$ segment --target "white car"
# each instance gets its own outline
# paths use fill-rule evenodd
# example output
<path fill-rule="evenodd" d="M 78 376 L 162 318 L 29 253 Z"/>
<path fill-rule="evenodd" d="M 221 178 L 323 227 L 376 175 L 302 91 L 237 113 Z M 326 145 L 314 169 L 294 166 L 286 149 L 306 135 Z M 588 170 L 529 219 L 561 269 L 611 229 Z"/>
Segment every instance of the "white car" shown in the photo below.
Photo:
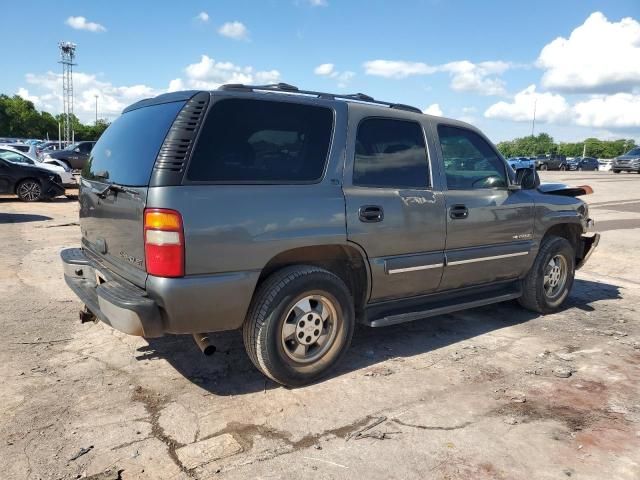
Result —
<path fill-rule="evenodd" d="M 42 162 L 38 158 L 34 159 L 28 156 L 28 155 L 13 147 L 5 145 L 0 145 L 0 151 L 9 151 L 14 153 L 19 156 L 15 158 L 16 163 L 25 163 L 37 166 L 56 173 L 60 176 L 63 186 L 69 187 L 77 185 L 77 182 L 71 171 L 59 165 L 55 164 Z"/>
<path fill-rule="evenodd" d="M 36 145 L 31 145 L 23 143 L 10 143 L 1 146 L 4 147 L 9 147 L 22 153 L 33 160 L 38 160 L 37 149 Z"/>

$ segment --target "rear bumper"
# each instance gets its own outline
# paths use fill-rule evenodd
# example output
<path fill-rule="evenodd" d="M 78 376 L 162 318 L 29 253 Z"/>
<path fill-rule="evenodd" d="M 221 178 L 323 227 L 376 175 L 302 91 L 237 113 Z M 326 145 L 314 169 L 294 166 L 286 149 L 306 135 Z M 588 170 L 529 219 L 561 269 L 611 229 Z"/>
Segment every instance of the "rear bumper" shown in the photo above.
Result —
<path fill-rule="evenodd" d="M 87 307 L 100 320 L 118 330 L 128 334 L 149 337 L 158 337 L 166 333 L 185 334 L 231 330 L 239 328 L 244 321 L 260 272 L 234 272 L 209 275 L 188 276 L 183 278 L 165 278 L 148 275 L 145 290 L 130 283 L 106 268 L 83 249 L 75 248 L 63 250 L 61 255 L 66 283 Z"/>
<path fill-rule="evenodd" d="M 579 249 L 580 249 L 579 254 L 576 265 L 576 269 L 580 268 L 586 263 L 593 252 L 599 243 L 600 235 L 599 233 L 594 233 L 590 235 L 582 235 L 580 240 Z"/>
<path fill-rule="evenodd" d="M 118 330 L 131 335 L 150 337 L 156 337 L 163 335 L 162 319 L 160 311 L 155 301 L 147 297 L 146 292 L 134 285 L 117 278 L 106 269 L 102 269 L 86 255 L 82 249 L 66 249 L 61 252 L 61 257 L 63 264 L 65 281 L 70 288 L 98 319 Z"/>

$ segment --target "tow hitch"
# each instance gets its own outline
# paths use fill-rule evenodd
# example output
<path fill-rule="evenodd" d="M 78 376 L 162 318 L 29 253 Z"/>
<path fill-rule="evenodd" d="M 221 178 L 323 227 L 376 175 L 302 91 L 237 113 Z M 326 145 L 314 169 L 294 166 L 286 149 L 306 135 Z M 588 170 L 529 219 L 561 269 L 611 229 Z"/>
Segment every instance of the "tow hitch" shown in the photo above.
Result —
<path fill-rule="evenodd" d="M 97 322 L 97 318 L 93 312 L 87 308 L 86 304 L 79 312 L 79 317 L 82 324 L 90 322 Z"/>

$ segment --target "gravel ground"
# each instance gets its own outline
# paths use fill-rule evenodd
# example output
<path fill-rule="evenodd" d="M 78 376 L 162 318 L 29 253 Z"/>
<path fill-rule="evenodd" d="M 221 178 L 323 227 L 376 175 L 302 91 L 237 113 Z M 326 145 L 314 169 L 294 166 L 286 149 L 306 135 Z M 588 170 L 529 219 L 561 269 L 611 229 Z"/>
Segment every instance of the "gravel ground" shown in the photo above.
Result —
<path fill-rule="evenodd" d="M 638 246 L 640 222 L 640 175 L 572 172 L 545 172 L 543 180 L 593 185 L 595 194 L 587 198 L 603 240 L 587 266 L 578 273 L 573 291 L 562 312 L 545 316 L 531 314 L 511 302 L 382 329 L 357 328 L 353 345 L 340 369 L 322 383 L 299 389 L 286 389 L 266 380 L 249 364 L 238 331 L 215 335 L 218 352 L 212 357 L 203 357 L 190 337 L 169 336 L 148 341 L 118 333 L 101 324 L 80 325 L 77 315 L 80 304 L 64 283 L 58 255 L 61 248 L 78 245 L 77 201 L 64 199 L 29 205 L 8 197 L 0 197 L 0 324 L 4 332 L 0 339 L 0 479 L 67 479 L 83 477 L 111 479 L 299 478 L 306 474 L 315 478 L 554 479 L 640 479 L 640 250 Z"/>

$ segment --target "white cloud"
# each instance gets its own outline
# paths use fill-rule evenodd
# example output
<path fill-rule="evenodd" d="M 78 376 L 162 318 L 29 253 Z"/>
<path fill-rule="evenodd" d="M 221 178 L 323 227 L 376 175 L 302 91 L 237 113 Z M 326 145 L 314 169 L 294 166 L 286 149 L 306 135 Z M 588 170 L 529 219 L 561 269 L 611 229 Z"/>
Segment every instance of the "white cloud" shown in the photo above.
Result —
<path fill-rule="evenodd" d="M 209 21 L 209 17 L 210 18 L 208 13 L 204 11 L 201 11 L 196 17 L 197 20 L 203 23 L 207 23 Z"/>
<path fill-rule="evenodd" d="M 571 110 L 569 105 L 564 97 L 560 95 L 547 92 L 541 93 L 536 91 L 536 85 L 531 85 L 515 95 L 512 102 L 501 101 L 492 105 L 485 111 L 484 116 L 490 118 L 518 121 L 532 121 L 535 107 L 537 121 L 553 123 L 560 123 L 565 122 L 571 118 Z"/>
<path fill-rule="evenodd" d="M 91 32 L 105 32 L 106 28 L 102 25 L 98 23 L 86 21 L 88 20 L 82 16 L 71 16 L 67 18 L 65 23 L 73 29 L 90 31 Z"/>
<path fill-rule="evenodd" d="M 566 92 L 585 92 L 602 93 L 629 92 L 640 84 L 640 23 L 632 18 L 624 18 L 618 22 L 611 22 L 599 11 L 590 15 L 584 23 L 575 29 L 568 38 L 558 37 L 543 48 L 536 64 L 545 71 L 542 80 L 542 85 L 548 89 Z"/>
<path fill-rule="evenodd" d="M 275 83 L 280 81 L 280 72 L 276 70 L 256 71 L 250 66 L 239 66 L 229 62 L 218 62 L 206 55 L 202 55 L 199 62 L 188 65 L 185 69 L 186 79 L 183 80 L 179 78 L 172 80 L 170 86 L 185 88 L 206 89 L 214 89 L 223 84 L 228 83 L 260 84 L 269 83 Z"/>
<path fill-rule="evenodd" d="M 321 64 L 317 66 L 314 70 L 314 74 L 322 76 L 327 76 L 331 75 L 334 71 L 334 64 L 330 63 L 324 63 L 326 64 Z"/>
<path fill-rule="evenodd" d="M 431 66 L 421 62 L 412 62 L 391 60 L 387 60 L 377 59 L 379 60 L 368 61 L 364 63 L 365 73 L 369 75 L 400 79 L 415 75 L 426 75 L 434 73 L 439 70 L 435 67 Z"/>
<path fill-rule="evenodd" d="M 442 116 L 444 115 L 442 110 L 438 103 L 435 103 L 428 106 L 428 107 L 423 110 L 423 113 L 430 115 L 438 116 Z"/>
<path fill-rule="evenodd" d="M 536 121 L 548 123 L 565 124 L 569 123 L 585 127 L 611 129 L 624 129 L 640 127 L 640 95 L 628 93 L 619 93 L 611 95 L 594 95 L 570 105 L 562 95 L 549 92 L 540 93 L 536 91 L 536 85 L 531 85 L 515 95 L 512 102 L 501 101 L 490 106 L 485 112 L 484 117 L 522 122 L 530 122 L 533 118 L 534 102 L 536 111 Z"/>
<path fill-rule="evenodd" d="M 82 122 L 89 122 L 95 119 L 95 95 L 98 95 L 99 116 L 103 117 L 112 118 L 120 114 L 125 107 L 141 99 L 150 97 L 163 93 L 163 90 L 140 84 L 125 86 L 116 86 L 109 82 L 99 79 L 96 75 L 79 72 L 74 72 L 74 112 Z M 56 114 L 62 111 L 62 75 L 50 71 L 45 74 L 26 74 L 26 82 L 39 92 L 34 94 L 22 87 L 18 91 L 19 95 L 34 102 L 37 108 Z"/>
<path fill-rule="evenodd" d="M 366 62 L 364 66 L 366 74 L 388 78 L 402 79 L 410 76 L 421 75 L 429 75 L 441 72 L 449 73 L 451 80 L 450 87 L 455 91 L 475 92 L 484 95 L 505 95 L 504 81 L 497 77 L 513 66 L 504 61 L 489 61 L 474 63 L 466 60 L 450 62 L 442 65 L 431 65 L 420 62 L 411 62 L 380 59 Z"/>
<path fill-rule="evenodd" d="M 249 40 L 249 31 L 246 26 L 242 23 L 238 21 L 224 23 L 218 30 L 218 33 L 223 36 L 229 38 L 236 40 Z"/>
<path fill-rule="evenodd" d="M 577 125 L 584 126 L 602 128 L 635 128 L 640 127 L 640 95 L 635 95 L 627 93 L 620 93 L 612 95 L 599 95 L 577 103 L 574 108 L 575 114 L 575 121 Z"/>
<path fill-rule="evenodd" d="M 187 65 L 184 70 L 184 76 L 175 78 L 169 82 L 168 88 L 157 88 L 142 84 L 116 86 L 96 75 L 77 71 L 73 73 L 75 98 L 74 113 L 84 122 L 92 122 L 95 118 L 95 95 L 99 96 L 98 100 L 99 114 L 102 118 L 114 119 L 125 107 L 139 100 L 155 96 L 167 92 L 189 89 L 212 90 L 225 83 L 236 83 L 257 84 L 276 83 L 280 81 L 280 72 L 274 69 L 256 71 L 252 66 L 241 66 L 228 62 L 218 62 L 206 55 L 202 55 L 199 62 Z M 44 74 L 26 74 L 25 79 L 30 88 L 21 87 L 16 93 L 22 97 L 33 102 L 37 108 L 56 114 L 62 112 L 62 78 L 61 74 L 50 71 Z"/>
<path fill-rule="evenodd" d="M 339 88 L 346 88 L 351 80 L 355 77 L 355 72 L 349 71 L 337 71 L 334 64 L 331 63 L 319 64 L 314 70 L 314 73 L 317 75 L 329 78 L 336 79 Z"/>
<path fill-rule="evenodd" d="M 484 95 L 505 95 L 504 81 L 495 76 L 503 73 L 510 68 L 510 64 L 502 61 L 488 61 L 475 64 L 466 60 L 461 61 L 451 62 L 438 67 L 439 71 L 449 72 L 451 79 L 450 87 L 455 91 L 475 92 Z"/>

